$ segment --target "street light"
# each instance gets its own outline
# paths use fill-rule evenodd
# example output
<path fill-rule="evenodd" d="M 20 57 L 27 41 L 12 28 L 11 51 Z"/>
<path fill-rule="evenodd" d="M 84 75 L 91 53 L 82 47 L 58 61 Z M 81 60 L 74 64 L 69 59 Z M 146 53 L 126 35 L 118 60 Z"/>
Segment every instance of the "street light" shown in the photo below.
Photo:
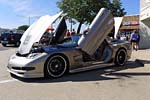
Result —
<path fill-rule="evenodd" d="M 70 23 L 70 32 L 72 32 L 72 18 L 69 19 Z"/>
<path fill-rule="evenodd" d="M 31 21 L 31 19 L 35 18 L 39 18 L 41 16 L 31 16 L 33 17 L 30 16 L 26 17 L 28 16 L 21 15 L 17 15 L 15 16 L 21 17 L 28 18 L 28 24 L 30 27 Z"/>
<path fill-rule="evenodd" d="M 29 19 L 29 27 L 30 25 L 30 15 L 28 21 Z"/>
<path fill-rule="evenodd" d="M 31 19 L 35 18 L 34 19 L 36 18 L 37 19 L 42 16 L 31 16 L 33 17 L 30 16 L 28 17 L 29 27 L 31 23 Z"/>

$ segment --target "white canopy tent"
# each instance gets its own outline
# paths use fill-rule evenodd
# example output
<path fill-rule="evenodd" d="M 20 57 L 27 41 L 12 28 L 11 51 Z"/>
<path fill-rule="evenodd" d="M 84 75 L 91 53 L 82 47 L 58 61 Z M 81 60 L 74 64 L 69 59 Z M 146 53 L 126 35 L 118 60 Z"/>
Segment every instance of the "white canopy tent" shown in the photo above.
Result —
<path fill-rule="evenodd" d="M 118 32 L 123 19 L 123 17 L 116 17 L 114 18 L 115 24 L 115 31 L 114 38 L 116 39 L 117 38 L 117 34 Z"/>

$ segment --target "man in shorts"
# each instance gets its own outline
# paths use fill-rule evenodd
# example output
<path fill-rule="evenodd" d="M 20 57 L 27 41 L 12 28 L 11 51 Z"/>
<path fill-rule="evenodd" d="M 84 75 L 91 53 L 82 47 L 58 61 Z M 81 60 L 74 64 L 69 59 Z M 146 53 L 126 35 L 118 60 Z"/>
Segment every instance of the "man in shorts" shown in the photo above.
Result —
<path fill-rule="evenodd" d="M 137 52 L 138 46 L 137 45 L 138 39 L 138 35 L 136 31 L 137 30 L 133 30 L 133 32 L 131 34 L 130 39 L 132 47 L 133 50 L 134 48 Z"/>

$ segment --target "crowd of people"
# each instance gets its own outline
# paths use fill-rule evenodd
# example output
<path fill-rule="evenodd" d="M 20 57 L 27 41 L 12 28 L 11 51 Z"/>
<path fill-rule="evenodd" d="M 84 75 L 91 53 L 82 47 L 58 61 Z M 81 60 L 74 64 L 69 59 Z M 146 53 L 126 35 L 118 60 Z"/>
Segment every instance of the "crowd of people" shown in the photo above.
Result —
<path fill-rule="evenodd" d="M 126 40 L 131 42 L 132 50 L 136 50 L 136 52 L 139 48 L 139 47 L 140 36 L 137 30 L 133 30 L 131 33 L 131 34 L 126 35 L 122 35 L 119 33 L 118 32 L 119 35 L 117 35 L 117 39 Z M 73 35 L 77 35 L 77 34 L 75 30 L 76 29 L 72 29 L 71 33 L 68 29 L 66 32 L 65 36 L 66 38 L 72 36 Z M 84 31 L 83 30 L 83 34 L 87 34 L 88 30 L 88 29 Z M 45 41 L 44 42 L 46 41 L 45 38 L 41 40 Z M 49 31 L 48 29 L 47 31 Z M 47 33 L 47 32 L 46 31 L 46 33 Z M 48 40 L 47 39 L 47 41 L 48 41 Z"/>
<path fill-rule="evenodd" d="M 74 28 L 71 33 L 68 29 L 66 33 L 66 37 L 70 37 L 72 35 L 76 35 L 76 32 Z"/>
<path fill-rule="evenodd" d="M 139 48 L 140 35 L 137 30 L 134 30 L 129 34 L 122 33 L 121 35 L 120 31 L 117 36 L 117 39 L 130 41 L 131 42 L 132 50 L 136 50 L 136 52 Z"/>

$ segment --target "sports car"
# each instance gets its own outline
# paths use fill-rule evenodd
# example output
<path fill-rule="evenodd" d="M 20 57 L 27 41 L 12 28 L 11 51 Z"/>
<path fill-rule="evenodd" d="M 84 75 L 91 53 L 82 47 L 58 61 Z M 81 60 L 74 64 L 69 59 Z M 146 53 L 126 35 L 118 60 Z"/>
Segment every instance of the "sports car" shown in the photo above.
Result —
<path fill-rule="evenodd" d="M 24 34 L 21 39 L 21 43 L 16 53 L 10 57 L 7 67 L 9 72 L 19 77 L 26 78 L 44 77 L 48 77 L 57 78 L 62 76 L 66 73 L 72 73 L 89 70 L 114 65 L 123 66 L 130 57 L 131 55 L 131 46 L 129 42 L 128 41 L 118 40 L 113 40 L 108 37 L 109 32 L 110 33 L 114 26 L 114 19 L 111 13 L 108 9 L 104 8 L 102 8 L 94 19 L 90 25 L 86 34 L 75 35 L 71 36 L 68 38 L 65 37 L 65 33 L 67 29 L 67 26 L 65 20 L 62 15 L 62 12 L 57 14 L 53 16 L 49 16 L 47 15 L 42 17 L 30 26 Z M 48 27 L 58 19 L 59 17 L 60 21 L 55 31 L 51 36 L 49 40 L 49 45 L 41 45 L 39 41 Z"/>

